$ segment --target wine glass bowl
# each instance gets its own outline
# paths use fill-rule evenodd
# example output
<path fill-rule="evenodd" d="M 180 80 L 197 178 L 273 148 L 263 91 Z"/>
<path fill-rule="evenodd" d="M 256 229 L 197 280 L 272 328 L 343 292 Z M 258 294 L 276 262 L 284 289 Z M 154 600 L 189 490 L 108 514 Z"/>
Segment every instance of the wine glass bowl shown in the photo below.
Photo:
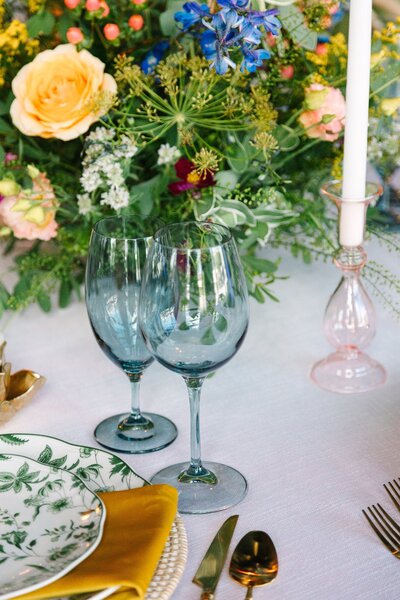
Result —
<path fill-rule="evenodd" d="M 237 253 L 232 251 L 232 241 L 229 230 L 219 225 L 186 223 L 168 226 L 156 234 L 156 241 L 150 257 L 145 285 L 147 293 L 143 295 L 142 327 L 150 349 L 159 362 L 170 369 L 186 377 L 204 377 L 226 363 L 238 350 L 246 333 L 248 321 L 248 303 L 247 292 L 242 280 L 235 282 L 231 275 L 239 266 Z M 167 245 L 172 243 L 179 244 L 177 247 Z M 154 304 L 159 308 L 154 310 Z"/>
<path fill-rule="evenodd" d="M 94 227 L 91 238 L 86 274 L 86 302 L 89 319 L 94 335 L 100 347 L 109 359 L 126 373 L 131 383 L 132 397 L 131 413 L 115 415 L 101 422 L 95 430 L 95 437 L 100 444 L 109 448 L 123 452 L 140 453 L 153 451 L 164 447 L 174 440 L 177 433 L 175 425 L 164 417 L 148 413 L 141 413 L 139 407 L 139 386 L 143 373 L 154 360 L 146 346 L 138 322 L 138 316 L 142 270 L 152 242 L 152 237 L 148 235 L 138 238 L 138 228 L 136 219 L 125 217 L 111 217 L 99 221 Z"/>
<path fill-rule="evenodd" d="M 140 324 L 149 349 L 156 359 L 167 368 L 183 376 L 187 385 L 191 409 L 191 460 L 189 464 L 183 463 L 165 469 L 152 478 L 152 482 L 169 483 L 176 486 L 180 492 L 179 507 L 180 512 L 208 512 L 225 508 L 238 502 L 245 494 L 247 485 L 243 476 L 229 466 L 212 463 L 202 463 L 200 457 L 199 408 L 200 390 L 205 377 L 225 364 L 238 350 L 246 334 L 248 323 L 248 298 L 246 284 L 236 246 L 229 230 L 224 226 L 212 223 L 189 222 L 166 226 L 157 232 L 146 263 L 140 302 Z"/>

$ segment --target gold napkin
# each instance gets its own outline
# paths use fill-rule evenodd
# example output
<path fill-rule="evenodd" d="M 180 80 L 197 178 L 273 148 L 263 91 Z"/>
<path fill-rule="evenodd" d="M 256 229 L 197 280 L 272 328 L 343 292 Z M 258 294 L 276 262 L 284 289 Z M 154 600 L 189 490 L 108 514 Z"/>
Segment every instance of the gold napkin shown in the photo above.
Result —
<path fill-rule="evenodd" d="M 106 517 L 102 541 L 93 553 L 65 576 L 54 582 L 33 592 L 18 596 L 18 600 L 35 600 L 76 594 L 86 592 L 92 592 L 115 586 L 121 586 L 116 595 L 118 600 L 133 599 L 143 599 L 163 550 L 177 511 L 177 490 L 167 485 L 154 485 L 131 490 L 103 493 L 99 494 L 106 507 Z"/>

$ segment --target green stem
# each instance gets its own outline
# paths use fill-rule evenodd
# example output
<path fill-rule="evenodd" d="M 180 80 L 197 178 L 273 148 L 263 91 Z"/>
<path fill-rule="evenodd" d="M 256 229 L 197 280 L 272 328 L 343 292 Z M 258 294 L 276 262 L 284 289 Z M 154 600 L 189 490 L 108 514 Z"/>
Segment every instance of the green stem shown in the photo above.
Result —
<path fill-rule="evenodd" d="M 277 165 L 273 165 L 273 167 L 275 171 L 279 170 L 283 166 L 297 156 L 298 156 L 307 151 L 311 148 L 320 143 L 321 143 L 321 139 L 316 139 L 311 142 L 310 143 L 303 146 L 301 148 L 284 159 L 279 163 Z"/>

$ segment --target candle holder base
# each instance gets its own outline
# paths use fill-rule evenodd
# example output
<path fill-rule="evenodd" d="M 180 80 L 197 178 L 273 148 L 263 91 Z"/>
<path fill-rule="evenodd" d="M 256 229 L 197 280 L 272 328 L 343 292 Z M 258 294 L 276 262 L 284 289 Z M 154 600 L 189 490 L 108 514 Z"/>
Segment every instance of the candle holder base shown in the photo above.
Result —
<path fill-rule="evenodd" d="M 359 393 L 374 389 L 384 384 L 386 380 L 386 372 L 383 366 L 366 354 L 355 348 L 335 351 L 324 359 L 315 364 L 311 372 L 311 379 L 320 387 L 328 391 L 343 394 Z"/>
<path fill-rule="evenodd" d="M 363 237 L 363 228 L 366 210 L 371 201 L 376 200 L 381 192 L 381 187 L 368 184 L 369 194 L 365 199 L 357 201 L 346 200 L 341 197 L 341 187 L 339 182 L 333 182 L 322 188 L 322 194 L 335 202 L 339 209 L 340 233 L 340 246 L 334 257 L 334 263 L 342 275 L 340 281 L 329 301 L 324 316 L 324 332 L 329 343 L 335 348 L 334 352 L 314 365 L 311 372 L 311 378 L 319 387 L 332 392 L 344 394 L 359 393 L 374 389 L 386 382 L 386 372 L 382 366 L 363 352 L 373 339 L 376 329 L 376 321 L 374 307 L 363 285 L 361 274 L 367 260 L 367 255 L 361 244 Z M 350 222 L 354 227 L 347 227 Z"/>

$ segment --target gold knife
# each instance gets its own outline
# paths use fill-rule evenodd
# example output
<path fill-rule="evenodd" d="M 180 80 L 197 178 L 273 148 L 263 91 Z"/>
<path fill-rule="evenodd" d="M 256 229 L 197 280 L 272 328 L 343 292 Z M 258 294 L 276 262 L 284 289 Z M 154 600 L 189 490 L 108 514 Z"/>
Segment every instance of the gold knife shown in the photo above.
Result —
<path fill-rule="evenodd" d="M 215 590 L 221 574 L 226 558 L 231 539 L 238 519 L 238 515 L 233 515 L 226 520 L 218 531 L 201 562 L 197 571 L 192 581 L 203 589 L 201 596 L 201 600 L 213 600 Z"/>

